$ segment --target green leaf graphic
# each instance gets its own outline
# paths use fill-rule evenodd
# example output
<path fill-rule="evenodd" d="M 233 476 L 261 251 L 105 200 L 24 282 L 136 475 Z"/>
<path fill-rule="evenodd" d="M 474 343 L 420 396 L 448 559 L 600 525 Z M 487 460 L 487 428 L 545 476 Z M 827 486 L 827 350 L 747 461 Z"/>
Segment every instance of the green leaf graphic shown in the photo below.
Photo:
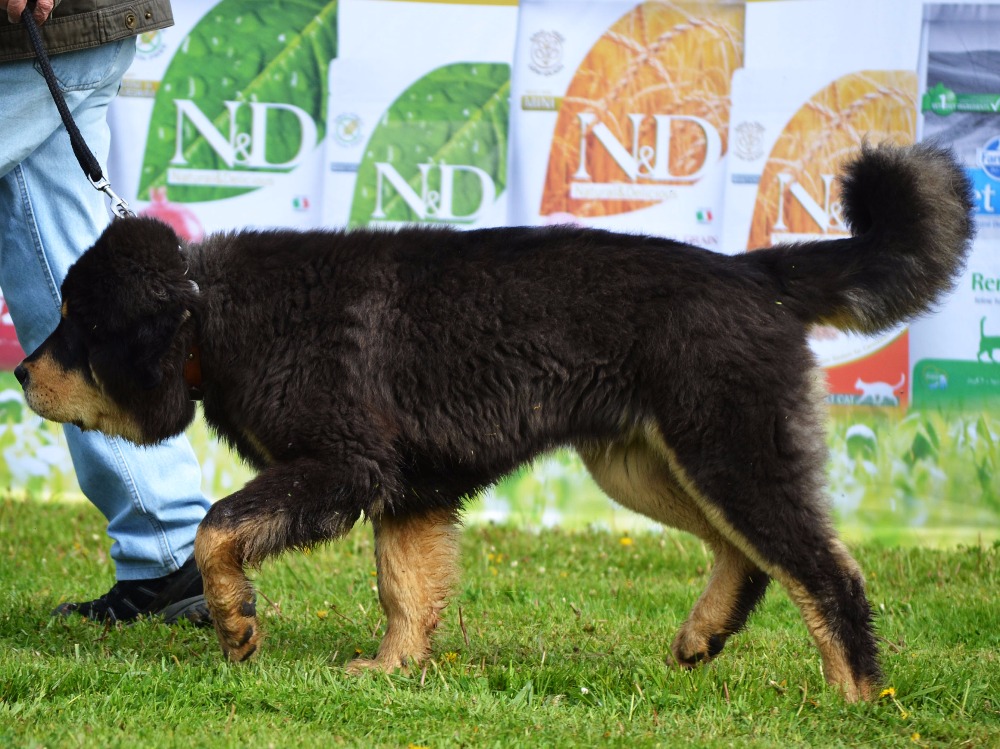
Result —
<path fill-rule="evenodd" d="M 295 157 L 302 144 L 303 127 L 294 112 L 278 108 L 268 108 L 265 120 L 267 135 L 266 143 L 252 143 L 253 115 L 248 104 L 252 102 L 290 105 L 304 112 L 316 125 L 317 146 L 322 140 L 325 128 L 328 64 L 337 52 L 337 4 L 335 0 L 222 0 L 200 20 L 178 49 L 164 75 L 154 103 L 140 181 L 139 199 L 151 199 L 151 190 L 168 187 L 168 170 L 172 168 L 253 172 L 245 164 L 252 149 L 270 164 L 282 164 Z M 169 199 L 173 202 L 211 201 L 243 194 L 256 187 L 169 185 Z M 179 117 L 177 100 L 188 100 L 208 119 L 217 135 L 206 137 L 207 128 L 197 128 L 189 116 Z M 227 164 L 210 138 L 231 148 L 235 164 Z M 265 169 L 261 172 L 278 174 L 289 169 Z M 183 121 L 181 134 L 177 132 L 179 118 Z M 235 127 L 231 122 L 231 111 L 235 111 Z"/>
<path fill-rule="evenodd" d="M 359 170 L 350 216 L 350 226 L 368 225 L 379 207 L 381 220 L 413 222 L 422 220 L 400 193 L 383 178 L 381 197 L 376 164 L 381 163 L 396 171 L 417 197 L 428 198 L 425 218 L 432 220 L 448 213 L 459 218 L 473 215 L 482 206 L 484 194 L 482 182 L 468 167 L 483 171 L 493 181 L 496 197 L 503 193 L 506 183 L 509 114 L 510 68 L 507 64 L 457 63 L 438 68 L 411 85 L 393 103 L 378 123 L 368 143 Z M 454 173 L 454 196 L 445 213 L 435 201 L 442 198 L 441 171 L 425 165 L 449 165 L 461 169 Z"/>

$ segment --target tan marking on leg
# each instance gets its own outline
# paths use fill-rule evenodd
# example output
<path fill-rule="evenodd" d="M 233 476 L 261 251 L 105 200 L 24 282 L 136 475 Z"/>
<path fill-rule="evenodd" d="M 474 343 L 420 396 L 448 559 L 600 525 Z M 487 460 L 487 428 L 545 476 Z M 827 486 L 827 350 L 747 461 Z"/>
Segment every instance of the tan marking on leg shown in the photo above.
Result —
<path fill-rule="evenodd" d="M 237 532 L 230 530 L 223 530 L 203 525 L 198 528 L 195 541 L 195 559 L 203 578 L 205 596 L 223 653 L 230 661 L 239 662 L 247 659 L 255 653 L 261 640 L 261 633 L 256 617 L 254 589 L 244 572 Z"/>
<path fill-rule="evenodd" d="M 619 441 L 581 444 L 577 446 L 577 450 L 594 480 L 608 496 L 623 506 L 671 527 L 686 531 L 706 540 L 719 538 L 719 534 L 673 476 L 665 458 L 649 438 L 648 429 L 640 427 Z"/>
<path fill-rule="evenodd" d="M 840 689 L 848 701 L 855 702 L 859 699 L 868 699 L 871 695 L 872 685 L 858 682 L 854 677 L 845 650 L 831 630 L 829 623 L 822 613 L 817 602 L 794 577 L 777 578 L 787 589 L 790 597 L 800 610 L 807 627 L 814 639 L 820 652 L 825 680 L 831 685 Z"/>
<path fill-rule="evenodd" d="M 727 633 L 726 625 L 734 611 L 737 596 L 746 575 L 756 567 L 746 556 L 724 538 L 672 474 L 662 442 L 655 427 L 647 425 L 635 430 L 620 442 L 587 444 L 578 447 L 578 451 L 595 481 L 610 497 L 624 506 L 664 524 L 694 534 L 707 542 L 715 554 L 715 561 L 708 585 L 675 639 L 671 650 L 679 663 L 710 659 L 709 637 Z"/>
<path fill-rule="evenodd" d="M 759 571 L 758 567 L 733 545 L 726 541 L 713 546 L 715 558 L 711 575 L 707 586 L 693 608 L 688 618 L 681 627 L 672 645 L 672 653 L 679 664 L 686 665 L 712 660 L 710 640 L 713 636 L 727 636 L 733 634 L 728 624 L 735 611 L 738 593 L 749 575 Z"/>
<path fill-rule="evenodd" d="M 355 672 L 368 668 L 376 668 L 389 671 L 419 663 L 428 657 L 431 651 L 430 636 L 437 625 L 453 586 L 457 582 L 458 532 L 456 516 L 451 511 L 436 511 L 431 513 L 396 519 L 386 516 L 374 520 L 379 597 L 387 619 L 387 626 L 375 660 L 357 659 L 349 664 L 348 669 Z"/>
<path fill-rule="evenodd" d="M 816 600 L 799 583 L 791 582 L 787 586 L 791 596 L 802 612 L 808 628 L 818 643 L 822 640 L 826 645 L 818 644 L 823 663 L 824 675 L 829 683 L 840 687 L 848 701 L 869 700 L 877 694 L 878 684 L 864 680 L 859 681 L 854 678 L 845 649 L 832 632 L 829 623 L 823 615 Z M 845 574 L 863 583 L 864 579 L 861 568 L 840 539 L 831 537 L 830 550 Z"/>
<path fill-rule="evenodd" d="M 818 603 L 789 571 L 763 558 L 752 544 L 726 520 L 721 511 L 715 504 L 703 496 L 685 473 L 675 456 L 660 435 L 656 434 L 659 449 L 668 461 L 671 474 L 689 497 L 693 500 L 711 525 L 751 561 L 783 585 L 798 608 L 820 652 L 824 667 L 824 675 L 827 682 L 841 689 L 847 700 L 867 699 L 876 686 L 870 684 L 856 682 L 844 647 L 834 635 Z M 859 567 L 835 535 L 832 527 L 827 530 L 834 554 L 848 572 L 858 571 Z"/>

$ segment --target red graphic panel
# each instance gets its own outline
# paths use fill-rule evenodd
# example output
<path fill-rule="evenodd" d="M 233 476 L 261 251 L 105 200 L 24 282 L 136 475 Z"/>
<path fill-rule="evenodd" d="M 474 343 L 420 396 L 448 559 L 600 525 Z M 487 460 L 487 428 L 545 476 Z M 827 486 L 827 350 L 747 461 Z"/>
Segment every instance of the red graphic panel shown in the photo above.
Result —
<path fill-rule="evenodd" d="M 9 313 L 6 303 L 0 294 L 0 370 L 13 370 L 23 359 L 25 355 L 17 339 L 14 326 Z"/>
<path fill-rule="evenodd" d="M 904 407 L 908 405 L 909 384 L 907 380 L 909 361 L 909 341 L 907 330 L 883 348 L 858 361 L 826 368 L 828 390 L 831 394 L 833 402 L 859 405 L 896 406 Z"/>

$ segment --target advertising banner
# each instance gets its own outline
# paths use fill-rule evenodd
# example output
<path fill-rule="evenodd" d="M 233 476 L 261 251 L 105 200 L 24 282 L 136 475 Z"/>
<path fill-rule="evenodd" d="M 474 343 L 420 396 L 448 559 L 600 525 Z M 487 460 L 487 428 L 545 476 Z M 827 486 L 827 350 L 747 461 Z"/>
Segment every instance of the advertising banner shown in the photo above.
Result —
<path fill-rule="evenodd" d="M 404 223 L 435 223 L 467 228 L 506 225 L 510 75 L 517 16 L 517 3 L 449 3 L 390 0 L 342 0 L 340 11 L 340 55 L 330 64 L 328 130 L 322 220 L 325 226 L 392 226 Z M 378 53 L 392 49 L 392 56 Z"/>
<path fill-rule="evenodd" d="M 672 237 L 717 251 L 740 252 L 780 242 L 843 235 L 836 174 L 863 141 L 907 143 L 923 137 L 954 146 L 975 185 L 979 234 L 964 276 L 937 312 L 884 336 L 869 338 L 816 328 L 810 342 L 828 377 L 830 408 L 828 485 L 841 532 L 854 539 L 940 543 L 1000 538 L 1000 48 L 999 4 L 852 0 L 457 0 L 297 0 L 294 4 L 249 0 L 173 0 L 176 26 L 138 38 L 137 56 L 109 113 L 112 129 L 111 182 L 138 212 L 165 220 L 185 239 L 198 240 L 209 232 L 254 227 L 383 227 L 420 223 L 461 227 L 566 223 Z M 595 525 L 623 529 L 659 527 L 607 500 L 574 452 L 557 451 L 512 474 L 469 505 L 466 519 L 568 527 Z M 0 372 L 0 480 L 16 491 L 60 496 L 79 492 L 61 428 L 29 413 L 12 372 Z M 240 488 L 252 473 L 197 420 L 187 432 L 203 467 L 205 493 L 216 499 Z M 12 368 L 22 358 L 6 310 L 0 306 L 0 368 Z"/>
<path fill-rule="evenodd" d="M 781 241 L 837 236 L 847 230 L 841 219 L 836 180 L 841 164 L 865 141 L 907 143 L 917 139 L 922 5 L 904 1 L 869 3 L 853 0 L 802 2 L 777 0 L 746 5 L 746 68 L 734 75 L 731 141 L 726 184 L 724 249 L 742 251 Z M 911 370 L 910 331 L 900 329 L 882 336 L 862 337 L 817 327 L 809 340 L 819 361 L 825 367 L 831 403 L 829 489 L 843 532 L 892 542 L 907 539 L 941 542 L 1000 527 L 1000 430 L 990 413 L 947 414 L 942 411 L 909 411 L 910 397 L 919 402 L 925 376 Z M 952 334 L 939 331 L 930 335 L 940 340 Z"/>
<path fill-rule="evenodd" d="M 743 61 L 743 3 L 709 2 L 568 2 L 564 0 L 523 0 L 521 7 L 512 96 L 513 142 L 511 224 L 571 223 L 669 236 L 716 250 L 721 230 L 722 183 L 728 144 L 731 76 Z"/>
<path fill-rule="evenodd" d="M 218 2 L 172 1 L 175 26 L 138 37 L 136 57 L 108 114 L 113 135 L 108 174 L 115 189 L 138 213 L 166 220 L 184 239 L 198 240 L 208 232 L 251 226 L 318 226 L 322 169 L 321 147 L 325 132 L 327 70 L 337 47 L 337 1 L 303 0 L 290 4 L 256 0 L 222 0 Z M 26 408 L 20 388 L 10 371 L 0 372 L 0 480 L 13 489 L 44 495 L 73 495 L 79 492 L 61 425 L 43 421 Z M 216 499 L 242 486 L 250 472 L 227 448 L 211 438 L 200 418 L 188 432 L 202 465 L 205 491 Z M 5 305 L 0 313 L 0 367 L 11 370 L 22 358 Z"/>
<path fill-rule="evenodd" d="M 0 370 L 12 370 L 21 362 L 25 355 L 20 344 L 9 312 L 5 301 L 0 291 Z"/>
<path fill-rule="evenodd" d="M 322 172 L 320 152 L 326 128 L 326 77 L 330 61 L 337 53 L 337 2 L 333 0 L 303 0 L 289 5 L 257 0 L 222 0 L 212 3 L 176 0 L 173 4 L 176 26 L 139 37 L 136 59 L 108 116 L 114 133 L 111 170 L 116 190 L 140 213 L 166 220 L 183 238 L 198 239 L 207 232 L 249 226 L 318 226 Z"/>
<path fill-rule="evenodd" d="M 965 271 L 948 300 L 931 316 L 914 322 L 911 328 L 914 405 L 970 409 L 1000 406 L 1000 44 L 1000 5 L 972 4 L 968 5 L 936 4 L 925 6 L 922 66 L 924 92 L 922 103 L 922 138 L 951 146 L 965 165 L 975 190 L 977 237 Z"/>
<path fill-rule="evenodd" d="M 725 193 L 724 251 L 751 250 L 777 243 L 848 235 L 840 214 L 837 176 L 845 159 L 856 153 L 862 142 L 912 143 L 916 137 L 917 59 L 921 8 L 915 3 L 799 2 L 752 3 L 747 9 L 747 67 L 734 75 L 731 144 Z M 817 325 L 809 340 L 820 364 L 826 368 L 830 398 L 833 403 L 884 406 L 905 406 L 908 392 L 908 338 L 904 327 L 876 336 L 863 336 Z"/>

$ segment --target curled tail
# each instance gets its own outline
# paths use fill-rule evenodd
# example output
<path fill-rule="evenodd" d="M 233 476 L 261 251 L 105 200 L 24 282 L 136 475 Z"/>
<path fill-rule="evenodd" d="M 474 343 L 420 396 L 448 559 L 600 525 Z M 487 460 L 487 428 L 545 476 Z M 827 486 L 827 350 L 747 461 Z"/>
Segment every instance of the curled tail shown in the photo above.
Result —
<path fill-rule="evenodd" d="M 743 254 L 741 260 L 769 273 L 777 286 L 778 300 L 806 323 L 820 323 L 864 333 L 878 333 L 928 310 L 945 293 L 951 289 L 964 266 L 974 233 L 972 189 L 967 176 L 950 151 L 926 144 L 905 147 L 865 145 L 841 177 L 841 203 L 852 237 L 773 247 Z"/>

